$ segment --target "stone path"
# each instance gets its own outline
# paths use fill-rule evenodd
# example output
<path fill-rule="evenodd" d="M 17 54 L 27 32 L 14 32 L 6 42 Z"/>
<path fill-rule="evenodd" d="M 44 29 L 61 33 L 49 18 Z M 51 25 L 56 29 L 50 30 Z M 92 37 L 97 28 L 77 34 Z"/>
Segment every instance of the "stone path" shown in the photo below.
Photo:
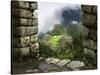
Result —
<path fill-rule="evenodd" d="M 27 63 L 25 66 L 22 62 L 22 66 L 20 63 L 18 68 L 18 65 L 16 69 L 15 67 L 15 72 L 13 73 L 21 74 L 21 73 L 25 74 L 34 73 L 40 73 L 55 72 L 60 72 L 73 71 L 77 71 L 82 70 L 82 67 L 83 69 L 85 65 L 84 62 L 80 61 L 75 61 L 77 60 L 72 61 L 69 59 L 65 59 L 63 60 L 55 58 L 40 58 L 40 60 L 38 61 L 40 61 L 37 67 L 32 66 L 35 65 L 31 63 L 33 62 Z"/>
<path fill-rule="evenodd" d="M 62 60 L 55 58 L 46 58 L 42 63 L 41 61 L 38 67 L 38 69 L 42 72 L 57 72 L 68 71 L 81 70 L 81 68 L 85 66 L 84 62 L 80 61 L 71 61 L 70 59 Z"/>

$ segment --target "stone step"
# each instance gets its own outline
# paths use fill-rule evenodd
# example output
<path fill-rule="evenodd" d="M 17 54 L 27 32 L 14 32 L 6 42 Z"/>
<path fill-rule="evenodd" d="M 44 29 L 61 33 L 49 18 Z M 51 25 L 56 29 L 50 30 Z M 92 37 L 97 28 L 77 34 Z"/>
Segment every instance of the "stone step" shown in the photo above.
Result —
<path fill-rule="evenodd" d="M 84 62 L 80 61 L 71 61 L 71 62 L 67 64 L 67 68 L 68 67 L 72 69 L 77 69 L 85 66 Z"/>
<path fill-rule="evenodd" d="M 62 60 L 56 64 L 58 65 L 56 66 L 63 67 L 64 66 L 72 60 L 66 59 L 68 60 Z"/>

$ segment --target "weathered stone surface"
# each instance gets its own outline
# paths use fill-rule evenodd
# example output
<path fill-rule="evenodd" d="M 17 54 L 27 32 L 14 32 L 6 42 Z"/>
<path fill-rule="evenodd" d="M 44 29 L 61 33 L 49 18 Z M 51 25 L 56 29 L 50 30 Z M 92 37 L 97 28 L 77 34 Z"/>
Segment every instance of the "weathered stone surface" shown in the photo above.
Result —
<path fill-rule="evenodd" d="M 66 59 L 68 60 L 62 60 L 56 64 L 58 65 L 56 66 L 63 67 L 64 66 L 72 60 Z"/>
<path fill-rule="evenodd" d="M 13 25 L 19 26 L 23 25 L 27 25 L 27 19 L 23 18 L 13 18 Z"/>
<path fill-rule="evenodd" d="M 38 19 L 36 18 L 34 18 L 32 24 L 33 25 L 38 25 Z"/>
<path fill-rule="evenodd" d="M 97 25 L 95 24 L 97 24 L 96 20 L 96 16 L 94 15 L 89 14 L 85 13 L 83 13 L 82 17 L 82 21 L 83 25 L 89 28 L 95 28 L 96 30 Z"/>
<path fill-rule="evenodd" d="M 91 13 L 92 13 L 92 10 L 93 6 L 89 5 L 81 5 L 81 9 L 86 12 Z"/>
<path fill-rule="evenodd" d="M 39 52 L 39 43 L 36 43 L 32 44 L 30 48 L 31 52 Z"/>
<path fill-rule="evenodd" d="M 61 67 L 56 70 L 53 71 L 55 72 L 62 72 L 73 71 L 71 69 L 65 66 L 63 67 Z"/>
<path fill-rule="evenodd" d="M 12 9 L 12 13 L 13 17 L 18 17 L 29 18 L 33 18 L 33 14 L 32 16 L 33 13 L 29 10 L 23 9 Z"/>
<path fill-rule="evenodd" d="M 39 61 L 42 61 L 46 59 L 43 57 L 39 57 Z"/>
<path fill-rule="evenodd" d="M 27 19 L 27 25 L 33 25 L 33 19 Z"/>
<path fill-rule="evenodd" d="M 19 19 L 13 18 L 12 19 L 12 25 L 18 25 L 19 23 Z"/>
<path fill-rule="evenodd" d="M 37 35 L 31 35 L 31 43 L 33 43 L 37 41 Z"/>
<path fill-rule="evenodd" d="M 20 24 L 23 25 L 28 25 L 27 20 L 27 19 L 20 18 Z"/>
<path fill-rule="evenodd" d="M 83 26 L 83 34 L 84 38 L 88 38 L 89 29 L 87 27 Z"/>
<path fill-rule="evenodd" d="M 37 2 L 30 2 L 29 5 L 31 10 L 34 10 L 38 8 L 38 6 Z"/>
<path fill-rule="evenodd" d="M 57 64 L 60 60 L 61 59 L 53 58 L 52 59 L 52 60 L 46 63 L 51 64 Z M 47 60 L 48 60 L 48 59 L 47 58 Z"/>
<path fill-rule="evenodd" d="M 38 10 L 34 10 L 33 14 L 34 18 L 37 18 L 38 16 Z"/>
<path fill-rule="evenodd" d="M 84 54 L 93 59 L 97 58 L 96 57 L 96 56 L 93 50 L 87 49 L 88 48 L 84 48 Z"/>
<path fill-rule="evenodd" d="M 38 31 L 38 27 L 31 26 L 33 27 L 14 27 L 13 29 L 15 37 L 16 36 L 25 36 L 33 34 L 36 34 Z"/>
<path fill-rule="evenodd" d="M 77 68 L 84 67 L 85 63 L 84 65 L 84 62 L 78 61 L 72 61 L 68 64 L 67 65 L 68 67 L 73 69 Z"/>
<path fill-rule="evenodd" d="M 16 51 L 21 53 L 21 55 L 28 55 L 29 53 L 29 47 L 25 47 L 23 48 L 13 48 L 13 51 L 17 52 Z"/>
<path fill-rule="evenodd" d="M 21 51 L 20 50 L 16 48 L 12 48 L 12 59 L 14 60 L 18 60 L 20 57 L 21 59 Z M 16 58 L 17 58 L 18 59 L 16 59 Z"/>
<path fill-rule="evenodd" d="M 29 8 L 29 3 L 26 1 L 12 1 L 12 7 L 15 8 Z"/>
<path fill-rule="evenodd" d="M 12 24 L 15 26 L 31 26 L 29 25 L 33 26 L 31 25 L 35 26 L 38 25 L 38 19 L 34 18 L 35 19 L 31 19 L 21 18 L 13 18 Z"/>
<path fill-rule="evenodd" d="M 30 26 L 32 27 L 27 27 L 27 33 L 26 31 L 27 35 L 33 34 L 36 34 L 38 31 L 38 27 L 36 26 Z"/>
<path fill-rule="evenodd" d="M 26 36 L 26 32 L 27 28 L 25 27 L 13 27 L 13 35 L 16 36 Z"/>
<path fill-rule="evenodd" d="M 13 47 L 24 47 L 29 46 L 30 42 L 30 40 L 29 36 L 25 37 L 17 37 L 13 38 Z"/>
<path fill-rule="evenodd" d="M 48 63 L 54 58 L 48 58 L 44 60 L 47 62 Z"/>
<path fill-rule="evenodd" d="M 39 73 L 40 72 L 39 69 L 32 69 L 34 70 L 29 69 L 31 70 L 26 70 L 26 73 Z"/>
<path fill-rule="evenodd" d="M 34 19 L 27 19 L 27 25 L 31 25 L 34 26 L 38 25 L 38 19 L 36 18 L 32 18 Z"/>
<path fill-rule="evenodd" d="M 84 59 L 82 60 L 84 60 L 86 64 L 86 68 L 91 69 L 95 69 L 97 66 L 97 6 L 93 5 L 88 7 L 88 5 L 83 5 L 82 8 L 82 12 L 83 10 L 82 15 L 82 21 L 83 25 L 87 27 L 89 31 L 88 32 L 88 38 L 84 38 L 86 39 L 83 41 L 84 48 L 85 46 L 84 51 Z"/>
<path fill-rule="evenodd" d="M 97 39 L 97 31 L 93 29 L 92 28 L 89 32 L 89 33 L 88 37 L 93 40 L 96 41 Z"/>
<path fill-rule="evenodd" d="M 93 13 L 97 15 L 97 6 L 94 6 L 93 11 Z"/>
<path fill-rule="evenodd" d="M 95 50 L 97 49 L 97 45 L 96 42 L 90 39 L 86 40 L 83 41 L 83 46 L 90 49 Z"/>
<path fill-rule="evenodd" d="M 13 38 L 12 36 L 13 40 L 12 38 L 13 45 L 12 43 L 13 50 L 11 51 L 13 51 L 13 55 L 14 59 L 17 58 L 19 60 L 21 60 L 23 55 L 31 54 L 29 55 L 35 58 L 33 59 L 36 59 L 39 55 L 39 44 L 37 47 L 36 43 L 34 49 L 36 51 L 32 52 L 31 46 L 33 46 L 33 44 L 37 42 L 36 33 L 37 35 L 38 29 L 38 25 L 37 27 L 38 23 L 37 10 L 36 10 L 38 6 L 37 7 L 37 2 L 26 1 L 14 0 L 11 2 L 11 14 L 12 34 Z M 28 53 L 31 52 L 33 53 Z M 37 48 L 38 46 L 38 50 Z"/>
<path fill-rule="evenodd" d="M 66 59 L 67 60 L 62 60 L 55 58 L 47 58 L 46 60 L 45 58 L 45 63 L 50 64 L 54 64 L 59 67 L 63 67 L 64 66 L 72 60 Z"/>
<path fill-rule="evenodd" d="M 78 68 L 74 68 L 73 71 L 80 71 L 80 69 Z"/>
<path fill-rule="evenodd" d="M 43 72 L 47 72 L 52 69 L 57 69 L 57 66 L 53 64 L 40 63 L 39 65 L 39 69 Z"/>

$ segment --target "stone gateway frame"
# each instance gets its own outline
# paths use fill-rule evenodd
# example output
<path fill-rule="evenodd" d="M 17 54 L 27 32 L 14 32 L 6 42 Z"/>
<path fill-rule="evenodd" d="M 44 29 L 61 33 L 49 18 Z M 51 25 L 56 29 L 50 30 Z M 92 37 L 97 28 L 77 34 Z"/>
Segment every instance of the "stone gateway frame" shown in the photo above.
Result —
<path fill-rule="evenodd" d="M 11 68 L 12 68 L 11 72 L 12 74 L 35 73 L 55 72 L 70 71 L 83 70 L 96 69 L 97 69 L 97 6 L 93 5 L 81 5 L 81 21 L 83 25 L 83 32 L 86 32 L 83 38 L 84 38 L 82 42 L 83 49 L 81 53 L 84 53 L 83 61 L 72 60 L 70 59 L 65 59 L 61 60 L 57 58 L 47 58 L 41 57 L 41 52 L 39 46 L 40 45 L 37 37 L 38 31 L 38 26 L 39 22 L 37 13 L 38 7 L 38 2 L 32 1 L 18 1 L 12 0 L 11 3 L 11 38 L 11 49 L 12 47 L 11 54 Z M 39 63 L 42 61 L 47 61 L 44 63 L 49 63 L 47 64 Z M 39 69 L 35 68 L 38 66 L 39 66 Z M 21 66 L 23 67 L 19 68 L 21 64 Z M 60 68 L 59 70 L 57 69 Z M 83 62 L 84 61 L 86 62 Z M 88 64 L 89 63 L 91 64 Z M 51 65 L 48 65 L 49 64 Z M 48 67 L 45 67 L 46 66 Z M 65 66 L 67 67 L 64 67 Z M 48 68 L 49 67 L 51 68 Z M 84 68 L 85 66 L 85 69 Z"/>

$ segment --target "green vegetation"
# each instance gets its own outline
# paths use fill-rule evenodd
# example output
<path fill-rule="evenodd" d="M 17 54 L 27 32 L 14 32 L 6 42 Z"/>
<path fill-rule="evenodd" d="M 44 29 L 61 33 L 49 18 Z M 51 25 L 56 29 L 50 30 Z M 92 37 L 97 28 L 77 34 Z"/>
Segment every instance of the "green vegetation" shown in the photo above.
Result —
<path fill-rule="evenodd" d="M 55 26 L 52 31 L 47 32 L 45 35 L 41 35 L 38 37 L 42 37 L 41 36 L 43 37 L 38 39 L 40 40 L 38 40 L 40 45 L 40 56 L 45 57 L 53 57 L 61 59 L 65 59 L 78 60 L 82 60 L 83 56 L 82 52 L 83 50 L 82 42 L 83 38 L 83 33 L 81 32 L 83 32 L 81 23 L 77 25 L 66 25 L 68 26 L 60 25 L 55 25 Z M 72 39 L 70 38 L 71 36 L 72 38 Z"/>
<path fill-rule="evenodd" d="M 49 43 L 54 47 L 58 47 L 59 45 L 59 40 L 61 36 L 59 35 L 60 36 L 55 36 L 51 37 L 51 39 L 47 42 Z"/>

